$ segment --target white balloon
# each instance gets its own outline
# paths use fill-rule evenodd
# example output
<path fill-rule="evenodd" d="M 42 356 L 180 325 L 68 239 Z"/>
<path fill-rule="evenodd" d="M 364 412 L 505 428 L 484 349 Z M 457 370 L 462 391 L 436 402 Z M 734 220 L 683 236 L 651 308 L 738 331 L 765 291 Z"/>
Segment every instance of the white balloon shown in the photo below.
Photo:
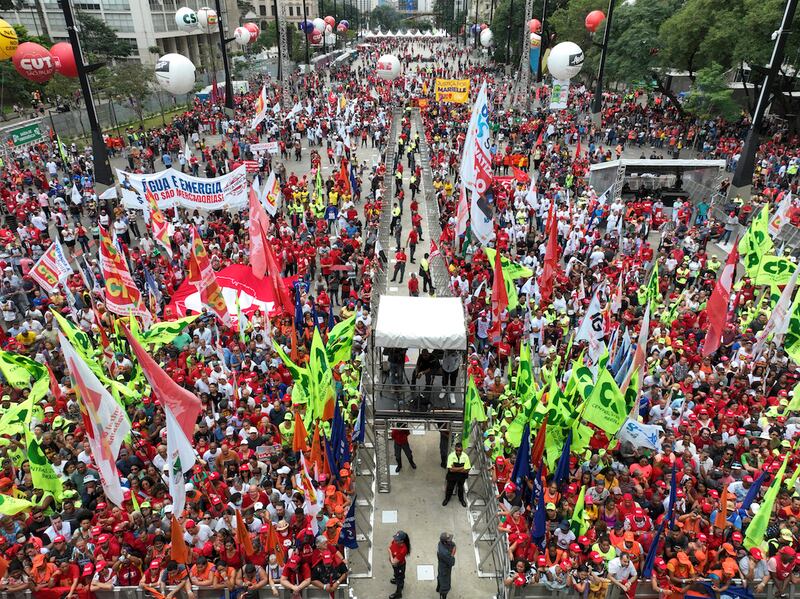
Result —
<path fill-rule="evenodd" d="M 401 66 L 399 60 L 396 56 L 389 54 L 381 56 L 378 60 L 376 71 L 377 75 L 382 79 L 387 80 L 395 80 L 399 75 Z"/>
<path fill-rule="evenodd" d="M 325 27 L 325 33 L 328 34 L 332 32 L 333 30 L 333 29 L 330 24 L 326 24 Z"/>
<path fill-rule="evenodd" d="M 202 7 L 197 11 L 197 16 L 200 29 L 207 33 L 208 33 L 217 28 L 218 24 L 218 16 L 215 10 L 209 7 Z"/>
<path fill-rule="evenodd" d="M 175 21 L 179 29 L 183 31 L 191 31 L 198 28 L 198 17 L 196 12 L 192 9 L 188 7 L 182 7 L 175 13 Z"/>
<path fill-rule="evenodd" d="M 335 34 L 329 32 L 325 34 L 325 43 L 329 46 L 335 46 L 337 42 L 337 38 Z"/>
<path fill-rule="evenodd" d="M 326 25 L 325 21 L 321 18 L 317 18 L 312 21 L 315 30 L 321 33 L 325 30 Z"/>
<path fill-rule="evenodd" d="M 491 30 L 487 28 L 480 32 L 479 40 L 481 45 L 488 48 L 492 45 L 493 41 L 493 34 Z"/>
<path fill-rule="evenodd" d="M 572 42 L 562 42 L 553 47 L 549 55 L 547 63 L 548 68 L 553 77 L 560 80 L 567 80 L 572 78 L 578 74 L 583 66 L 584 58 L 584 53 L 578 45 Z"/>
<path fill-rule="evenodd" d="M 244 27 L 236 27 L 233 33 L 233 36 L 236 43 L 243 46 L 249 43 L 251 39 L 251 34 L 249 30 Z"/>
<path fill-rule="evenodd" d="M 195 65 L 186 57 L 180 54 L 174 53 L 170 53 L 159 58 L 156 64 L 155 71 L 157 81 L 162 88 L 171 93 L 176 95 L 189 93 L 195 87 Z"/>

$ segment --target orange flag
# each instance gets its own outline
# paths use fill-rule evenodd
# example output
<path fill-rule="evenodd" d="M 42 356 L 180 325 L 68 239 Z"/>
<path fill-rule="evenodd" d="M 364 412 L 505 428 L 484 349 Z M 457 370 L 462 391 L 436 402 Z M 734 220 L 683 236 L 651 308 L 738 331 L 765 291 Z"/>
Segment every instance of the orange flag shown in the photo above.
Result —
<path fill-rule="evenodd" d="M 172 516 L 171 533 L 171 559 L 177 562 L 177 563 L 185 565 L 189 563 L 189 551 L 186 545 L 183 534 L 183 528 L 174 515 Z"/>
<path fill-rule="evenodd" d="M 294 418 L 295 422 L 293 441 L 293 451 L 296 452 L 308 451 L 309 449 L 307 442 L 307 438 L 308 434 L 301 417 L 299 410 L 295 410 Z"/>
<path fill-rule="evenodd" d="M 291 350 L 290 357 L 292 361 L 296 364 L 301 365 L 299 361 L 298 342 L 296 325 L 291 327 L 292 332 L 291 339 Z"/>
<path fill-rule="evenodd" d="M 269 527 L 269 532 L 267 538 L 267 550 L 270 554 L 275 553 L 278 562 L 281 566 L 284 565 L 285 559 L 284 550 L 282 542 L 276 531 L 274 524 L 270 522 L 266 522 Z"/>
<path fill-rule="evenodd" d="M 335 406 L 334 402 L 336 401 L 335 397 L 330 397 L 325 404 L 322 417 L 322 420 L 329 421 L 333 419 L 335 411 Z"/>
<path fill-rule="evenodd" d="M 243 520 L 240 510 L 236 510 L 236 539 L 240 550 L 243 550 L 246 556 L 251 556 L 255 552 L 249 532 Z"/>
<path fill-rule="evenodd" d="M 319 423 L 317 422 L 313 433 L 310 457 L 311 463 L 315 470 L 315 478 L 325 472 L 325 464 L 321 446 Z"/>
<path fill-rule="evenodd" d="M 714 522 L 714 527 L 724 530 L 727 526 L 727 505 L 729 493 L 727 485 L 724 485 L 720 498 L 719 507 Z"/>

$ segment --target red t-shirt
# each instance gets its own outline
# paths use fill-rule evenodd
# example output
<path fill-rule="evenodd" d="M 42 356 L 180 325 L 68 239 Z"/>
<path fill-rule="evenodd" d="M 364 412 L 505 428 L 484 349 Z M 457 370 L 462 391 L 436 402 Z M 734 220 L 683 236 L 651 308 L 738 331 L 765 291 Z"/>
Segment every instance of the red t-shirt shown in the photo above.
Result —
<path fill-rule="evenodd" d="M 406 558 L 408 551 L 407 545 L 404 543 L 399 543 L 393 540 L 390 546 L 391 556 L 401 564 L 405 563 Z"/>

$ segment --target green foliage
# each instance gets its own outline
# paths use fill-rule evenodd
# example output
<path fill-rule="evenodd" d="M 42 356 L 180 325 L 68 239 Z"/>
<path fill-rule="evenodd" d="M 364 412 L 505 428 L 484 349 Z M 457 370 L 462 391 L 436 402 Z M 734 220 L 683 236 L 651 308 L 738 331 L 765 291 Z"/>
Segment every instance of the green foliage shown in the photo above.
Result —
<path fill-rule="evenodd" d="M 154 93 L 155 76 L 153 70 L 139 63 L 126 63 L 107 66 L 99 69 L 91 75 L 93 89 L 98 96 L 114 101 L 126 101 L 136 113 L 140 120 L 144 117 L 144 101 Z"/>
<path fill-rule="evenodd" d="M 523 34 L 527 35 L 527 30 L 524 18 L 519 15 L 524 15 L 525 0 L 501 0 L 496 6 L 491 25 L 491 29 L 494 35 L 495 52 L 494 57 L 497 62 L 507 62 L 506 50 L 509 31 L 511 36 L 510 51 L 512 64 L 518 64 L 523 42 Z"/>
<path fill-rule="evenodd" d="M 711 119 L 720 116 L 730 121 L 737 119 L 741 113 L 740 106 L 732 99 L 733 92 L 727 85 L 724 75 L 724 68 L 716 62 L 699 70 L 691 89 L 684 103 L 684 110 L 705 119 Z"/>
<path fill-rule="evenodd" d="M 0 88 L 0 107 L 15 103 L 26 105 L 31 105 L 31 94 L 38 90 L 43 92 L 44 86 L 30 81 L 24 78 L 16 72 L 10 59 L 0 62 L 0 80 L 4 83 Z M 19 42 L 34 42 L 48 47 L 51 45 L 49 39 L 44 37 L 31 35 L 23 25 L 14 25 Z"/>
<path fill-rule="evenodd" d="M 607 3 L 602 0 L 572 0 L 555 11 L 548 19 L 547 25 L 556 33 L 557 39 L 554 43 L 561 41 L 572 41 L 583 49 L 585 58 L 583 67 L 579 78 L 584 81 L 589 81 L 595 77 L 598 69 L 600 52 L 598 47 L 593 44 L 602 42 L 605 25 L 604 21 L 593 35 L 585 28 L 585 17 L 591 11 L 601 9 L 605 14 L 607 10 Z"/>
<path fill-rule="evenodd" d="M 45 97 L 54 101 L 59 97 L 71 102 L 75 96 L 75 93 L 80 90 L 80 85 L 77 78 L 69 78 L 56 73 L 45 86 Z"/>
<path fill-rule="evenodd" d="M 110 62 L 117 58 L 125 58 L 135 53 L 135 45 L 129 41 L 119 38 L 114 30 L 101 19 L 82 11 L 78 11 L 77 18 L 80 28 L 80 39 L 83 52 L 88 62 Z"/>
<path fill-rule="evenodd" d="M 457 8 L 455 0 L 435 0 L 433 12 L 435 13 L 435 19 L 436 27 L 444 30 L 454 35 L 457 33 L 459 24 L 464 23 L 464 14 L 463 10 L 457 10 Z"/>
<path fill-rule="evenodd" d="M 396 8 L 386 5 L 382 6 L 378 6 L 371 11 L 370 16 L 370 24 L 373 29 L 379 28 L 384 31 L 390 30 L 394 31 L 400 28 L 403 18 Z"/>

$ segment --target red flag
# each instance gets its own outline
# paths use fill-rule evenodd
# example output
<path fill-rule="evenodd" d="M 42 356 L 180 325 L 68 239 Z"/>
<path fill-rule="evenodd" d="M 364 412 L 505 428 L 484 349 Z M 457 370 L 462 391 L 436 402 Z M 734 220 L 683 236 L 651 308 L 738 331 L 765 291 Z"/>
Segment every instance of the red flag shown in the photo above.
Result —
<path fill-rule="evenodd" d="M 278 562 L 281 566 L 284 564 L 285 558 L 283 543 L 278 535 L 274 525 L 268 521 L 266 522 L 270 529 L 267 535 L 266 549 L 269 554 L 275 554 Z"/>
<path fill-rule="evenodd" d="M 438 246 L 435 241 L 431 238 L 430 243 L 429 257 L 432 261 L 432 259 L 438 256 L 440 256 L 440 251 Z"/>
<path fill-rule="evenodd" d="M 492 314 L 492 323 L 489 329 L 489 338 L 491 343 L 495 344 L 499 343 L 502 337 L 501 328 L 501 315 L 503 311 L 508 305 L 508 297 L 504 279 L 500 252 L 496 251 L 495 255 L 494 276 L 492 291 L 492 300 L 491 304 Z"/>
<path fill-rule="evenodd" d="M 541 145 L 542 145 L 543 141 L 544 129 L 544 127 L 542 127 L 537 138 L 535 145 L 537 147 Z"/>
<path fill-rule="evenodd" d="M 249 532 L 242 517 L 240 510 L 236 510 L 236 540 L 240 550 L 243 551 L 246 556 L 252 556 L 255 552 Z"/>
<path fill-rule="evenodd" d="M 262 280 L 267 270 L 267 262 L 265 252 L 265 247 L 268 243 L 263 225 L 267 218 L 263 207 L 258 200 L 255 190 L 251 187 L 249 193 L 249 227 L 248 227 L 250 243 L 250 263 L 255 277 Z"/>
<path fill-rule="evenodd" d="M 576 160 L 580 158 L 582 149 L 581 146 L 581 140 L 579 136 L 578 138 L 576 147 L 575 158 Z"/>
<path fill-rule="evenodd" d="M 295 410 L 294 424 L 295 424 L 293 439 L 293 451 L 298 452 L 307 451 L 309 448 L 307 442 L 307 438 L 308 434 L 301 417 L 299 410 Z"/>
<path fill-rule="evenodd" d="M 512 170 L 515 180 L 522 183 L 527 183 L 530 179 L 529 174 L 524 171 L 516 167 L 512 166 Z"/>
<path fill-rule="evenodd" d="M 272 282 L 274 295 L 280 308 L 284 314 L 294 314 L 294 305 L 281 275 L 282 269 L 274 253 L 270 243 L 265 243 L 265 253 L 267 264 L 267 269 Z"/>
<path fill-rule="evenodd" d="M 531 450 L 531 464 L 532 468 L 536 469 L 541 461 L 545 448 L 546 429 L 548 416 L 546 415 L 539 430 Z"/>
<path fill-rule="evenodd" d="M 45 363 L 47 369 L 50 376 L 50 390 L 56 401 L 59 404 L 64 401 L 64 396 L 55 375 L 54 374 L 50 365 Z"/>
<path fill-rule="evenodd" d="M 538 281 L 541 298 L 543 303 L 549 302 L 551 296 L 553 291 L 554 281 L 558 267 L 559 250 L 557 238 L 557 226 L 554 211 L 554 204 L 551 203 L 547 222 L 546 231 L 548 238 L 542 272 Z"/>
<path fill-rule="evenodd" d="M 201 402 L 197 396 L 181 386 L 168 375 L 145 350 L 124 324 L 120 325 L 141 367 L 144 374 L 151 386 L 156 399 L 163 405 L 169 408 L 188 440 L 193 438 L 195 424 L 202 408 Z"/>
<path fill-rule="evenodd" d="M 734 280 L 736 268 L 739 258 L 738 237 L 729 255 L 721 274 L 709 299 L 706 308 L 708 319 L 707 333 L 703 344 L 702 353 L 704 357 L 712 354 L 719 348 L 725 325 L 727 321 L 730 295 Z"/>

